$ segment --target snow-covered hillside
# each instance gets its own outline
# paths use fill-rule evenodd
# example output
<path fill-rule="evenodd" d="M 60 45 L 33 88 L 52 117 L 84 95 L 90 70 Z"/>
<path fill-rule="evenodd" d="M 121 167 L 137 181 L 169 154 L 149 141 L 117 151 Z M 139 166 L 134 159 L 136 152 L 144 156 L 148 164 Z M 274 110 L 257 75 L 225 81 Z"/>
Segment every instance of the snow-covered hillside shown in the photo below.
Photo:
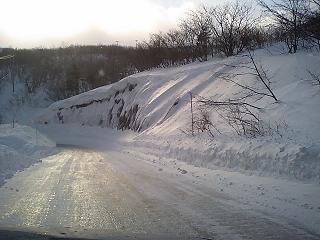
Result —
<path fill-rule="evenodd" d="M 319 53 L 300 52 L 293 55 L 287 55 L 281 54 L 276 51 L 258 50 L 254 56 L 257 63 L 261 64 L 272 82 L 271 86 L 279 101 L 275 102 L 270 97 L 256 98 L 249 98 L 249 102 L 260 108 L 259 117 L 272 128 L 276 128 L 275 133 L 254 138 L 249 138 L 235 135 L 229 125 L 219 119 L 217 113 L 210 111 L 211 119 L 215 126 L 221 133 L 212 138 L 205 134 L 198 134 L 194 137 L 187 134 L 191 124 L 190 94 L 210 97 L 216 101 L 224 101 L 235 98 L 243 89 L 231 82 L 224 79 L 225 74 L 238 74 L 237 83 L 247 82 L 257 84 L 252 76 L 246 75 L 241 76 L 243 69 L 233 67 L 245 64 L 246 58 L 239 56 L 220 59 L 215 59 L 202 63 L 195 63 L 179 67 L 142 72 L 128 77 L 115 84 L 99 88 L 53 104 L 38 117 L 37 121 L 43 124 L 62 123 L 70 123 L 89 126 L 96 126 L 135 130 L 141 133 L 129 144 L 145 150 L 150 154 L 160 157 L 164 155 L 205 167 L 212 168 L 220 167 L 266 175 L 279 175 L 301 179 L 320 181 L 320 88 L 311 84 L 308 71 L 319 74 L 320 58 Z M 255 89 L 261 87 L 254 85 Z"/>
<path fill-rule="evenodd" d="M 30 122 L 34 117 L 36 112 L 38 112 L 49 106 L 53 101 L 49 99 L 45 90 L 46 86 L 39 88 L 33 93 L 29 93 L 26 87 L 24 82 L 20 79 L 16 77 L 14 84 L 15 92 L 12 91 L 12 84 L 9 79 L 5 79 L 0 82 L 0 124 L 7 123 L 11 123 L 13 119 L 17 122 L 21 124 L 30 124 Z"/>

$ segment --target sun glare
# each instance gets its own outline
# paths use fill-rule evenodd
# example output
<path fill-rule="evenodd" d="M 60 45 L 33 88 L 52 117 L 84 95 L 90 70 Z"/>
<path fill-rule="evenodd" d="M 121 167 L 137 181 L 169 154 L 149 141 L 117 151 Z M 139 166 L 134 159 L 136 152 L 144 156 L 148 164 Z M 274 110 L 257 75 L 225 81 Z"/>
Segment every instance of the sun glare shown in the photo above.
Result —
<path fill-rule="evenodd" d="M 176 22 L 186 9 L 192 7 L 192 3 L 186 3 L 176 8 L 166 8 L 150 0 L 120 0 L 116 1 L 110 0 L 48 0 L 6 0 L 1 3 L 2 8 L 7 10 L 1 12 L 0 19 L 0 31 L 12 37 L 24 40 L 67 37 L 83 32 L 92 28 L 97 28 L 107 33 L 151 32 L 157 30 L 160 26 L 167 26 Z"/>

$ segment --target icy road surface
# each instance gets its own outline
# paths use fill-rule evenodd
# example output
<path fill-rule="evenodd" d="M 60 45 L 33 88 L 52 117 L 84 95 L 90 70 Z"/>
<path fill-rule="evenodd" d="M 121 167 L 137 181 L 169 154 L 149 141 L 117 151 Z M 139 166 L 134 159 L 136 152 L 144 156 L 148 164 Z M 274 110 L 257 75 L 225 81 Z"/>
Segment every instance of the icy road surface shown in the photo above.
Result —
<path fill-rule="evenodd" d="M 138 238 L 149 239 L 260 239 L 291 239 L 319 239 L 319 237 L 308 232 L 296 225 L 274 219 L 270 216 L 251 210 L 246 210 L 235 207 L 232 200 L 225 194 L 217 189 L 213 189 L 195 182 L 185 174 L 162 170 L 151 162 L 141 161 L 135 161 L 130 154 L 115 152 L 101 153 L 84 149 L 70 148 L 64 149 L 58 154 L 48 157 L 43 162 L 18 173 L 0 188 L 0 229 L 19 230 L 65 237 L 95 238 L 112 237 L 116 239 Z"/>

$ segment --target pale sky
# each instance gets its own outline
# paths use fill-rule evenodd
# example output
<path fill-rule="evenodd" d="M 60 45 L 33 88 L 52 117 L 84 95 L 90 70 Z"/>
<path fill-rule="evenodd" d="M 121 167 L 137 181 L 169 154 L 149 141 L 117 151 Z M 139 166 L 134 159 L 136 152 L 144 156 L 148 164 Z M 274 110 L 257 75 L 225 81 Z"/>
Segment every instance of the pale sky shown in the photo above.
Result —
<path fill-rule="evenodd" d="M 187 10 L 194 8 L 204 3 L 212 5 L 225 1 L 223 0 L 0 0 L 0 47 L 49 47 L 73 44 L 111 44 L 118 40 L 121 45 L 134 45 L 136 39 L 140 41 L 146 39 L 150 32 L 165 31 L 176 26 Z"/>

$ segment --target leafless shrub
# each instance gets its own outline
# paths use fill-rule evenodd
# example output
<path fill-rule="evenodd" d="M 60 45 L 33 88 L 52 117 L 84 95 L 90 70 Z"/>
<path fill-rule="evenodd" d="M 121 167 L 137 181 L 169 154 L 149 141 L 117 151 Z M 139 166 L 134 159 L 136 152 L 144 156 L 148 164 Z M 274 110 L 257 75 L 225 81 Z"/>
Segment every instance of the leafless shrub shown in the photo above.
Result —
<path fill-rule="evenodd" d="M 255 61 L 253 53 L 249 49 L 247 54 L 243 55 L 244 57 L 248 58 L 249 61 L 243 64 L 235 65 L 225 65 L 236 69 L 240 69 L 240 72 L 234 73 L 223 74 L 221 77 L 229 82 L 231 82 L 242 89 L 240 93 L 241 96 L 239 100 L 242 100 L 248 98 L 254 98 L 257 100 L 263 97 L 269 97 L 273 99 L 277 102 L 278 100 L 271 87 L 271 82 L 270 78 L 265 70 L 261 64 L 260 65 Z M 257 87 L 253 84 L 248 84 L 240 82 L 235 80 L 239 76 L 243 77 L 244 76 L 253 77 L 259 82 L 261 86 Z"/>
<path fill-rule="evenodd" d="M 202 110 L 199 112 L 204 112 L 208 114 L 209 111 L 213 111 L 216 112 L 220 119 L 227 123 L 237 135 L 241 136 L 245 136 L 251 138 L 264 135 L 264 131 L 262 131 L 261 122 L 258 112 L 259 108 L 253 105 L 243 102 L 233 100 L 223 101 L 214 101 L 214 100 L 201 97 L 197 98 L 198 107 Z M 220 133 L 222 133 L 215 127 L 213 128 Z M 201 119 L 203 119 L 203 115 L 201 115 Z M 210 123 L 214 126 L 212 122 Z"/>
<path fill-rule="evenodd" d="M 283 137 L 285 131 L 283 131 L 286 125 L 281 122 L 267 122 L 263 121 L 260 115 L 261 108 L 247 102 L 237 100 L 217 101 L 211 98 L 207 98 L 196 95 L 193 100 L 193 109 L 192 116 L 193 114 L 192 127 L 192 136 L 195 133 L 206 133 L 213 138 L 218 134 L 223 134 L 223 130 L 217 127 L 217 122 L 222 122 L 229 126 L 232 132 L 239 136 L 242 136 L 248 138 L 254 138 L 266 136 L 277 136 L 281 138 Z M 214 118 L 210 117 L 213 113 Z"/>
<path fill-rule="evenodd" d="M 245 136 L 250 138 L 254 138 L 258 136 L 264 136 L 264 134 L 261 121 L 257 114 L 253 113 L 252 109 L 245 105 L 229 105 L 226 109 L 222 110 L 224 111 L 224 115 L 221 116 L 226 119 L 227 122 L 234 130 L 239 136 Z"/>
<path fill-rule="evenodd" d="M 307 81 L 311 83 L 313 85 L 311 86 L 316 86 L 320 87 L 320 73 L 316 73 L 311 71 L 312 70 L 307 70 L 308 73 L 310 78 L 305 81 Z"/>
<path fill-rule="evenodd" d="M 203 132 L 208 133 L 209 136 L 213 138 L 215 137 L 215 136 L 214 132 L 218 132 L 220 135 L 221 133 L 211 120 L 210 117 L 210 113 L 207 111 L 203 109 L 201 109 L 199 113 L 196 116 L 193 123 L 194 124 L 193 129 L 199 133 L 199 132 Z"/>

